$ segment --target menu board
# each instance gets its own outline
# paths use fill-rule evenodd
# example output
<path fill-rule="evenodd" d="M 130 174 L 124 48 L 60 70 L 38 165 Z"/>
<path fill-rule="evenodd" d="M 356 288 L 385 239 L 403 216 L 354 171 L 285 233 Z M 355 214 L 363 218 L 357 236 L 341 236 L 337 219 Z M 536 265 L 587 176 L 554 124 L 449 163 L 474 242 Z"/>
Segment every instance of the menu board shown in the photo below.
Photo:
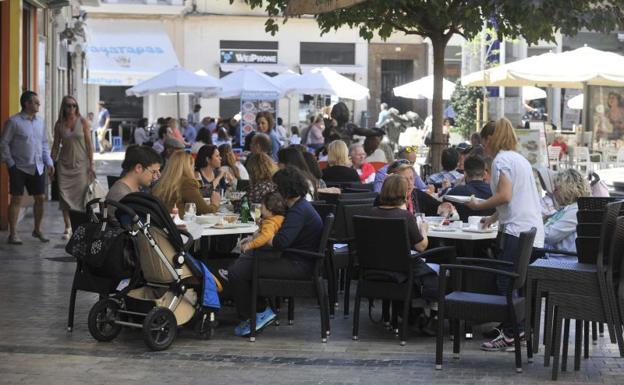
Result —
<path fill-rule="evenodd" d="M 276 121 L 278 107 L 277 98 L 272 98 L 274 95 L 260 94 L 243 94 L 241 101 L 241 119 L 239 127 L 240 127 L 240 145 L 244 144 L 245 137 L 251 132 L 256 130 L 256 116 L 259 112 L 264 111 L 271 113 Z"/>
<path fill-rule="evenodd" d="M 542 128 L 520 129 L 515 130 L 518 140 L 518 146 L 517 151 L 521 153 L 529 162 L 533 167 L 538 166 L 548 166 L 547 147 L 543 125 L 542 121 L 541 124 Z"/>

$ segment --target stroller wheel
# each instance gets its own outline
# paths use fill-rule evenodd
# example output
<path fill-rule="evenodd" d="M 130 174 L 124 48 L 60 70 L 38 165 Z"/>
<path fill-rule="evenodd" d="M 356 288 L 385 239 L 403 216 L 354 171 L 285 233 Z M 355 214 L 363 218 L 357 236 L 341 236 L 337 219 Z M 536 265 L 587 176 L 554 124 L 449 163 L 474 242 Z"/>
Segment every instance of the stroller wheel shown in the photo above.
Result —
<path fill-rule="evenodd" d="M 91 309 L 88 316 L 88 328 L 91 335 L 97 340 L 103 342 L 107 342 L 112 340 L 121 332 L 121 325 L 115 323 L 119 316 L 118 313 L 119 305 L 114 299 L 106 298 L 97 302 Z"/>
<path fill-rule="evenodd" d="M 143 323 L 143 337 L 146 344 L 149 348 L 155 351 L 165 350 L 170 346 L 176 337 L 177 329 L 177 322 L 175 316 L 172 311 L 164 307 L 154 307 L 146 316 Z"/>

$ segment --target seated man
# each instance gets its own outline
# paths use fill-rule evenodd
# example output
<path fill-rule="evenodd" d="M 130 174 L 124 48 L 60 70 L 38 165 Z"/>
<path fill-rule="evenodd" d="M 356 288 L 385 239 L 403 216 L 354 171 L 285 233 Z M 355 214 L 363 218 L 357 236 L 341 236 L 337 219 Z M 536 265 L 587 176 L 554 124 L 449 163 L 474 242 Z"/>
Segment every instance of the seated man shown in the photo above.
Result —
<path fill-rule="evenodd" d="M 106 198 L 115 201 L 119 201 L 128 194 L 150 188 L 152 183 L 156 181 L 160 175 L 160 169 L 162 160 L 159 154 L 152 148 L 145 146 L 132 145 L 127 148 L 122 166 L 122 177 L 116 181 L 107 193 Z"/>
<path fill-rule="evenodd" d="M 465 184 L 458 185 L 450 189 L 446 194 L 449 195 L 472 196 L 483 199 L 488 199 L 493 195 L 489 184 L 484 181 L 486 163 L 480 156 L 470 156 L 464 160 L 464 166 Z"/>
<path fill-rule="evenodd" d="M 441 160 L 443 171 L 430 175 L 427 179 L 427 184 L 433 184 L 438 189 L 445 190 L 456 185 L 463 177 L 461 173 L 457 171 L 457 168 L 459 160 L 459 154 L 457 150 L 453 148 L 447 148 L 442 153 Z"/>

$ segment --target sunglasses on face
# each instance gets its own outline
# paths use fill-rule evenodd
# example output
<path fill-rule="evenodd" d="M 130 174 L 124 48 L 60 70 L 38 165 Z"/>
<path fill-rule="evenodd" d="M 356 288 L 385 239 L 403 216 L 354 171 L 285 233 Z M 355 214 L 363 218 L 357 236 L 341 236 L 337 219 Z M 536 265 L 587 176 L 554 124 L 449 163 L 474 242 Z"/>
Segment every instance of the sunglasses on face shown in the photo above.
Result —
<path fill-rule="evenodd" d="M 77 104 L 65 104 L 65 108 L 76 108 L 77 106 Z"/>
<path fill-rule="evenodd" d="M 406 147 L 405 150 L 406 153 L 414 153 L 418 151 L 418 147 L 416 146 L 409 146 L 411 147 Z"/>

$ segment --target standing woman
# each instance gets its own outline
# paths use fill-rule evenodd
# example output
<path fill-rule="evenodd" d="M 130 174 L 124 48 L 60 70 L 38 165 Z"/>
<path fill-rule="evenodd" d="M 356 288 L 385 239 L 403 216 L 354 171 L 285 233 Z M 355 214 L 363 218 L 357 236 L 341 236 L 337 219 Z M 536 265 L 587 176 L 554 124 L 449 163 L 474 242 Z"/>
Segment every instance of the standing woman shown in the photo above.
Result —
<path fill-rule="evenodd" d="M 493 196 L 487 200 L 478 202 L 473 199 L 466 204 L 471 210 L 485 210 L 495 208 L 497 212 L 483 221 L 486 227 L 498 220 L 500 225 L 504 227 L 503 249 L 498 256 L 500 260 L 514 262 L 519 249 L 519 233 L 528 231 L 535 227 L 537 231 L 533 247 L 542 248 L 544 243 L 544 228 L 542 220 L 540 200 L 537 191 L 531 166 L 527 159 L 516 151 L 518 141 L 510 121 L 504 117 L 495 122 L 488 122 L 480 132 L 486 155 L 494 158 L 492 163 L 490 184 Z M 502 325 L 500 335 L 491 341 L 483 343 L 481 349 L 491 351 L 503 351 L 514 346 L 514 342 L 511 325 Z M 509 278 L 497 277 L 497 286 L 499 293 L 505 295 L 510 282 Z"/>
<path fill-rule="evenodd" d="M 90 126 L 87 120 L 80 115 L 79 108 L 76 99 L 72 96 L 65 96 L 62 101 L 58 118 L 54 127 L 54 140 L 52 150 L 52 158 L 56 160 L 60 207 L 63 213 L 65 228 L 62 239 L 69 239 L 71 235 L 71 224 L 69 216 L 69 209 L 84 211 L 85 205 L 84 198 L 89 185 L 95 177 L 95 173 L 93 165 L 93 148 L 91 142 Z"/>
<path fill-rule="evenodd" d="M 256 114 L 256 123 L 258 131 L 266 134 L 270 137 L 272 145 L 271 154 L 272 158 L 277 162 L 277 153 L 281 147 L 281 143 L 274 129 L 275 123 L 273 116 L 270 112 L 263 111 Z"/>

